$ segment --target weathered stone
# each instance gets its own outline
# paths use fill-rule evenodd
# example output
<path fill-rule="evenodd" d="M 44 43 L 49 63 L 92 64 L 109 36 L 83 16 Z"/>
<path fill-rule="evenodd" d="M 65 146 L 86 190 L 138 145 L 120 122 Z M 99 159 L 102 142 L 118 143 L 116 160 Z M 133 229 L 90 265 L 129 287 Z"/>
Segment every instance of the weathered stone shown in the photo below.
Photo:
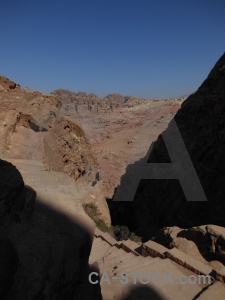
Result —
<path fill-rule="evenodd" d="M 214 299 L 219 300 L 224 300 L 225 298 L 225 285 L 219 282 L 215 282 L 204 291 L 197 299 L 200 300 L 210 300 Z"/>
<path fill-rule="evenodd" d="M 118 245 L 118 241 L 115 240 L 109 233 L 100 231 L 97 227 L 95 230 L 94 236 L 95 235 L 97 237 L 101 237 L 101 239 L 105 241 L 111 245 L 111 246 Z"/>
<path fill-rule="evenodd" d="M 176 262 L 180 265 L 185 267 L 197 274 L 208 275 L 214 277 L 216 276 L 216 272 L 211 268 L 207 265 L 202 263 L 195 259 L 187 255 L 179 250 L 175 248 L 169 250 L 165 253 L 166 257 L 167 257 Z"/>
<path fill-rule="evenodd" d="M 165 258 L 165 252 L 169 249 L 153 241 L 149 241 L 145 243 L 144 242 L 143 246 L 142 255 L 146 256 L 151 255 L 149 256 L 156 257 Z"/>
<path fill-rule="evenodd" d="M 127 241 L 122 241 L 120 245 L 120 248 L 124 249 L 125 251 L 130 252 L 137 256 L 140 255 L 141 250 L 141 246 L 135 242 L 131 240 L 125 240 Z"/>

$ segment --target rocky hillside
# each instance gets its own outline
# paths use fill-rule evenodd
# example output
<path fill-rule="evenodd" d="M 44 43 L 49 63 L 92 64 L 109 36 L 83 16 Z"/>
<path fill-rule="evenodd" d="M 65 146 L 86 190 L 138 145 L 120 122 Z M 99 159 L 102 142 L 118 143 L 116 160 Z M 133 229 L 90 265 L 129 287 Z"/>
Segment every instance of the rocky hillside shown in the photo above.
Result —
<path fill-rule="evenodd" d="M 59 89 L 52 92 L 51 94 L 55 96 L 64 104 L 73 104 L 77 111 L 83 107 L 88 107 L 89 110 L 93 110 L 95 112 L 101 112 L 112 111 L 113 109 L 127 107 L 132 107 L 141 103 L 149 102 L 155 100 L 150 98 L 142 98 L 134 96 L 125 96 L 117 93 L 109 94 L 106 97 L 102 98 L 92 93 L 88 94 L 84 92 L 77 93 L 62 89 Z M 175 100 L 183 100 L 187 98 L 186 95 L 185 97 L 178 98 Z M 162 99 L 165 100 L 173 100 L 171 99 Z M 68 108 L 72 108 L 68 106 Z"/>
<path fill-rule="evenodd" d="M 157 137 L 166 127 L 171 119 L 180 107 L 184 99 L 157 100 L 140 98 L 132 96 L 125 96 L 118 94 L 110 94 L 104 98 L 100 98 L 94 94 L 76 93 L 64 90 L 57 90 L 52 93 L 62 104 L 60 111 L 65 115 L 79 122 L 84 129 L 98 163 L 100 173 L 103 183 L 103 190 L 105 197 L 110 198 L 113 196 L 114 190 L 119 183 L 121 177 L 125 172 L 126 166 L 140 159 L 147 152 L 149 140 L 154 141 Z"/>
<path fill-rule="evenodd" d="M 10 90 L 16 89 L 20 89 L 20 85 L 10 80 L 4 76 L 0 76 L 0 91 L 3 91 L 8 92 Z"/>
<path fill-rule="evenodd" d="M 177 113 L 174 118 L 182 137 L 190 157 L 201 183 L 208 201 L 203 202 L 195 201 L 187 201 L 178 180 L 169 180 L 165 179 L 161 180 L 142 180 L 133 202 L 127 204 L 129 208 L 125 208 L 123 216 L 125 217 L 129 211 L 134 212 L 129 216 L 130 223 L 141 234 L 149 238 L 156 233 L 158 229 L 167 226 L 178 226 L 184 228 L 206 224 L 212 224 L 225 226 L 224 211 L 225 213 L 225 203 L 224 198 L 225 190 L 225 186 L 223 182 L 225 177 L 225 160 L 224 156 L 225 146 L 225 124 L 224 120 L 225 104 L 225 53 L 216 64 L 206 79 L 196 92 L 189 97 L 182 105 L 181 109 Z M 150 155 L 147 159 L 147 163 L 171 163 L 166 147 L 161 134 L 153 145 Z M 129 176 L 129 172 L 135 172 L 135 168 L 140 166 L 140 162 L 128 167 L 126 176 Z M 171 122 L 165 132 L 170 132 L 173 125 Z M 176 149 L 176 141 L 174 141 L 174 149 Z M 182 167 L 182 157 L 179 163 Z M 126 197 L 125 191 L 122 196 Z"/>
<path fill-rule="evenodd" d="M 92 174 L 94 179 L 97 170 L 97 165 L 89 144 L 81 127 L 74 119 L 65 118 L 59 111 L 61 104 L 53 95 L 44 94 L 26 89 L 20 89 L 19 85 L 2 76 L 0 78 L 0 85 L 4 87 L 0 92 L 0 152 L 3 157 L 17 159 L 31 159 L 43 162 L 47 170 L 61 171 L 67 173 L 75 180 L 84 175 L 88 175 Z"/>
<path fill-rule="evenodd" d="M 95 188 L 100 194 L 96 160 L 81 125 L 62 114 L 60 110 L 61 104 L 54 96 L 22 88 L 17 84 L 1 75 L 0 81 L 0 209 L 1 268 L 0 275 L 0 298 L 12 300 L 21 299 L 27 300 L 34 299 L 101 299 L 99 286 L 93 287 L 88 283 L 88 275 L 91 270 L 88 265 L 88 260 L 91 247 L 94 224 L 85 214 L 82 207 L 82 200 L 90 193 L 94 194 Z M 25 186 L 24 182 L 30 185 Z"/>

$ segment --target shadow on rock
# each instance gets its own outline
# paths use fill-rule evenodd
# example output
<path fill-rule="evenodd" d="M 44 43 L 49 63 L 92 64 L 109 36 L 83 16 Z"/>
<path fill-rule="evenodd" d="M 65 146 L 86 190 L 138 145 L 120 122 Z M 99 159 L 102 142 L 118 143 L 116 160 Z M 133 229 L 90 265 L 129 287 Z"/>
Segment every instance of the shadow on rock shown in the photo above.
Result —
<path fill-rule="evenodd" d="M 3 300 L 35 300 L 57 300 L 66 299 L 70 300 L 77 299 L 81 300 L 86 299 L 102 300 L 100 285 L 91 285 L 88 280 L 88 276 L 90 272 L 96 271 L 89 267 L 88 261 L 92 243 L 92 237 L 87 228 L 74 218 L 71 218 L 58 211 L 42 203 L 40 199 L 35 201 L 36 197 L 35 191 L 29 187 L 25 186 L 21 175 L 17 169 L 11 164 L 5 161 L 0 160 L 0 298 Z"/>

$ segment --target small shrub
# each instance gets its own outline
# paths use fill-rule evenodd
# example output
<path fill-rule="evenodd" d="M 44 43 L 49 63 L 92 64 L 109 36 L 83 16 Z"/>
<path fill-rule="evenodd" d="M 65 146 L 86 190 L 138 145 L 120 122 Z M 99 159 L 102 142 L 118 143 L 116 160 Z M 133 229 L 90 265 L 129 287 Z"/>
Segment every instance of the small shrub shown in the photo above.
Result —
<path fill-rule="evenodd" d="M 97 218 L 95 223 L 97 227 L 98 228 L 102 231 L 105 232 L 109 232 L 110 226 L 107 225 L 104 220 L 103 220 L 99 218 Z"/>
<path fill-rule="evenodd" d="M 108 226 L 104 220 L 100 218 L 101 214 L 98 210 L 98 209 L 94 203 L 84 203 L 83 206 L 84 210 L 89 217 L 95 222 L 97 228 L 104 232 L 111 232 L 111 226 Z"/>
<path fill-rule="evenodd" d="M 135 233 L 131 232 L 130 239 L 137 243 L 142 242 L 142 241 L 141 237 L 137 236 Z"/>
<path fill-rule="evenodd" d="M 86 214 L 87 214 L 94 222 L 96 218 L 99 218 L 100 214 L 95 204 L 93 203 L 86 203 L 82 205 L 84 206 L 83 207 Z"/>
<path fill-rule="evenodd" d="M 85 212 L 95 223 L 97 228 L 104 232 L 107 232 L 113 236 L 118 241 L 131 239 L 132 240 L 136 242 L 141 242 L 141 237 L 137 236 L 135 233 L 131 232 L 127 226 L 119 226 L 121 225 L 111 226 L 107 225 L 105 221 L 104 220 L 100 218 L 101 214 L 98 210 L 98 209 L 94 203 L 84 203 L 83 206 Z"/>
<path fill-rule="evenodd" d="M 122 240 L 126 240 L 129 239 L 130 235 L 130 232 L 128 227 L 126 226 L 121 226 L 117 225 L 113 227 L 113 230 L 115 238 L 120 241 Z"/>

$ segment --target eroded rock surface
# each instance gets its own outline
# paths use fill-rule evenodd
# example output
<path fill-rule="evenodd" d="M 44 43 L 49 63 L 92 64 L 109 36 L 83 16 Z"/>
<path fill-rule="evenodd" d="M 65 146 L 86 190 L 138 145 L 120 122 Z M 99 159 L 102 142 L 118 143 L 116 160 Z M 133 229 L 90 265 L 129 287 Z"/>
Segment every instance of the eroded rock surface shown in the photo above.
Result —
<path fill-rule="evenodd" d="M 48 170 L 55 170 L 65 172 L 71 176 L 75 181 L 85 173 L 87 175 L 93 171 L 93 178 L 97 170 L 97 165 L 84 132 L 81 126 L 77 124 L 75 119 L 71 120 L 64 118 L 64 115 L 60 113 L 59 109 L 62 103 L 52 95 L 44 94 L 26 89 L 12 88 L 9 90 L 1 90 L 0 95 L 0 152 L 5 158 L 22 159 L 31 159 L 43 162 Z M 11 87 L 15 85 L 9 80 L 2 76 L 0 78 L 0 84 Z"/>

